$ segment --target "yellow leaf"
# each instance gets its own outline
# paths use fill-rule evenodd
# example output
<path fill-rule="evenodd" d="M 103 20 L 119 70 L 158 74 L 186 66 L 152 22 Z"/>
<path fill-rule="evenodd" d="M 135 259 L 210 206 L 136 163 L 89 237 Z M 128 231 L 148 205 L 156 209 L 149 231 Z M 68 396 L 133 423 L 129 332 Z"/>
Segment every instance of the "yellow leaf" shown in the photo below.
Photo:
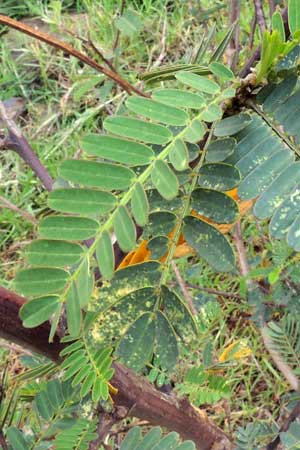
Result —
<path fill-rule="evenodd" d="M 245 358 L 251 355 L 252 353 L 251 349 L 244 343 L 240 341 L 234 341 L 234 342 L 227 346 L 223 351 L 219 357 L 219 362 L 225 362 L 229 360 L 234 360 L 238 359 Z"/>

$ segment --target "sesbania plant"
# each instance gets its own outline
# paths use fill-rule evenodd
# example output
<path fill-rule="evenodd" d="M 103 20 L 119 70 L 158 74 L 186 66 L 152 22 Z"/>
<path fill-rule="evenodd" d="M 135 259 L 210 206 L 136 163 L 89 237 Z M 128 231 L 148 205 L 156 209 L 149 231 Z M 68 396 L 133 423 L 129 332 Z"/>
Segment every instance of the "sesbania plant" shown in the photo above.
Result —
<path fill-rule="evenodd" d="M 112 408 L 119 392 L 112 380 L 115 370 L 113 359 L 136 372 L 145 374 L 155 364 L 164 375 L 172 374 L 185 345 L 205 328 L 185 296 L 172 289 L 168 280 L 174 258 L 186 255 L 203 260 L 217 272 L 236 276 L 238 267 L 232 242 L 225 236 L 251 207 L 257 220 L 268 220 L 270 238 L 280 240 L 288 250 L 278 268 L 270 267 L 268 288 L 274 284 L 285 269 L 287 258 L 300 250 L 300 178 L 299 147 L 300 93 L 298 76 L 300 20 L 296 1 L 290 1 L 288 21 L 292 38 L 286 39 L 281 16 L 277 10 L 272 17 L 273 30 L 262 35 L 262 55 L 257 71 L 251 76 L 249 85 L 238 77 L 219 60 L 233 33 L 233 26 L 207 65 L 183 65 L 156 71 L 143 77 L 154 84 L 154 88 L 142 93 L 137 88 L 124 99 L 116 114 L 106 117 L 98 134 L 86 134 L 78 144 L 83 151 L 79 159 L 68 159 L 61 162 L 55 187 L 48 195 L 49 214 L 40 220 L 37 237 L 25 249 L 26 267 L 18 272 L 14 283 L 17 291 L 28 299 L 19 312 L 24 328 L 35 328 L 50 320 L 49 343 L 60 335 L 65 346 L 61 352 L 60 379 L 49 381 L 39 388 L 34 384 L 21 394 L 35 398 L 37 412 L 47 423 L 30 443 L 16 427 L 9 427 L 7 436 L 14 450 L 50 448 L 53 434 L 56 449 L 86 449 L 97 436 L 97 422 L 89 419 L 94 404 Z M 279 322 L 270 321 L 273 310 L 266 293 L 264 284 L 252 282 L 255 276 L 248 269 L 242 274 L 247 298 L 253 308 L 253 319 L 278 366 L 288 365 L 288 381 L 297 382 L 299 359 L 299 305 L 293 296 Z M 233 354 L 247 356 L 250 352 L 233 343 L 215 362 L 209 344 L 203 351 L 203 363 L 189 369 L 176 391 L 188 396 L 194 405 L 212 404 L 230 396 L 230 387 L 221 371 Z M 133 427 L 119 449 L 192 450 L 196 446 L 190 441 L 181 442 L 176 432 L 162 437 L 161 428 L 153 428 L 144 437 L 138 427 Z M 292 448 L 299 429 L 296 425 L 286 430 L 249 424 L 246 428 L 237 430 L 237 448 L 260 448 L 267 435 L 275 438 L 279 433 L 286 448 Z M 63 425 L 80 400 L 86 408 L 86 417 L 78 419 L 68 427 Z M 46 363 L 28 373 L 29 380 L 56 371 L 54 364 Z M 232 448 L 229 439 L 223 449 Z M 243 262 L 237 245 L 240 267 Z"/>
<path fill-rule="evenodd" d="M 166 278 L 181 232 L 192 246 L 203 248 L 203 256 L 212 263 L 217 251 L 220 257 L 213 263 L 217 269 L 226 271 L 234 269 L 235 259 L 230 243 L 211 224 L 189 214 L 201 203 L 206 205 L 205 217 L 216 219 L 219 223 L 233 222 L 238 214 L 237 203 L 224 193 L 205 188 L 224 166 L 213 164 L 204 164 L 207 146 L 213 135 L 222 134 L 220 125 L 214 130 L 214 123 L 222 117 L 222 107 L 235 93 L 236 82 L 232 82 L 233 73 L 219 62 L 209 66 L 214 77 L 206 77 L 183 71 L 176 73 L 177 88 L 155 89 L 150 98 L 131 96 L 126 100 L 123 113 L 103 120 L 103 128 L 107 133 L 88 135 L 80 143 L 87 157 L 80 160 L 64 160 L 57 171 L 67 185 L 49 193 L 48 206 L 60 214 L 48 216 L 40 221 L 39 237 L 26 248 L 26 260 L 30 266 L 17 274 L 15 284 L 19 292 L 31 299 L 22 309 L 21 317 L 25 326 L 34 327 L 50 319 L 52 323 L 50 341 L 55 333 L 62 313 L 66 311 L 67 331 L 70 339 L 81 339 L 65 351 L 71 353 L 62 366 L 68 367 L 66 377 L 76 372 L 72 363 L 75 350 L 77 368 L 83 367 L 74 381 L 86 379 L 89 374 L 88 368 L 94 372 L 94 378 L 90 379 L 94 400 L 108 397 L 107 383 L 113 372 L 108 366 L 112 359 L 103 357 L 103 350 L 96 355 L 89 351 L 85 336 L 88 331 L 83 320 L 84 313 L 96 308 L 91 296 L 99 295 L 100 313 L 95 310 L 94 321 L 101 313 L 101 302 L 111 307 L 118 302 L 139 304 L 139 317 L 132 322 L 117 347 L 116 354 L 132 368 L 140 370 L 153 355 L 154 341 L 163 366 L 173 367 L 178 355 L 175 316 L 184 314 L 195 330 L 194 321 L 185 303 L 166 286 Z M 153 261 L 115 272 L 113 235 L 123 252 L 129 252 L 137 247 L 136 225 L 144 228 L 151 238 Z M 227 164 L 224 168 L 228 175 L 227 190 L 234 188 L 239 180 L 238 170 Z M 98 291 L 94 286 L 95 265 L 99 268 L 103 280 L 109 280 Z M 201 149 L 195 144 L 208 135 L 207 142 Z M 235 132 L 247 123 L 242 117 L 235 127 Z M 123 277 L 122 287 L 117 287 Z M 79 241 L 89 240 L 85 245 Z M 163 206 L 155 206 L 159 201 Z M 188 167 L 192 160 L 193 168 Z"/>

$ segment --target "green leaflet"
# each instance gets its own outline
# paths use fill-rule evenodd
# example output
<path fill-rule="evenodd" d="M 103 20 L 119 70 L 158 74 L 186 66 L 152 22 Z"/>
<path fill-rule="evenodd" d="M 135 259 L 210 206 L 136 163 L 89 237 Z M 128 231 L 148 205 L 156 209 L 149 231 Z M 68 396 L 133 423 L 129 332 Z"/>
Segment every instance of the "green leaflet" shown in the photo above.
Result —
<path fill-rule="evenodd" d="M 52 418 L 54 414 L 54 410 L 45 391 L 39 391 L 35 397 L 35 404 L 37 409 L 39 413 L 43 419 L 48 421 Z"/>
<path fill-rule="evenodd" d="M 13 450 L 29 450 L 30 448 L 29 444 L 27 444 L 27 443 L 22 432 L 20 431 L 15 427 L 11 426 L 12 427 L 9 427 L 6 434 L 9 441 L 11 445 Z"/>
<path fill-rule="evenodd" d="M 206 161 L 213 163 L 223 161 L 233 153 L 236 145 L 237 143 L 235 139 L 233 138 L 224 138 L 222 139 L 218 139 L 209 144 L 207 148 L 206 157 Z"/>
<path fill-rule="evenodd" d="M 89 301 L 93 288 L 93 275 L 90 275 L 89 266 L 89 262 L 88 258 L 85 258 L 81 266 L 81 268 L 77 277 L 76 284 L 77 289 L 79 298 L 80 300 L 81 307 L 86 307 Z"/>
<path fill-rule="evenodd" d="M 70 335 L 75 338 L 80 334 L 82 319 L 81 307 L 79 295 L 75 282 L 73 281 L 70 289 L 67 296 L 66 301 L 66 311 L 68 331 Z"/>
<path fill-rule="evenodd" d="M 138 119 L 120 116 L 107 117 L 103 123 L 104 128 L 110 132 L 121 136 L 130 138 L 134 139 L 148 143 L 157 144 L 165 144 L 172 139 L 172 133 L 166 128 L 164 126 L 143 121 Z"/>
<path fill-rule="evenodd" d="M 78 189 L 73 188 L 71 189 L 58 189 L 50 192 L 48 199 L 49 207 L 60 212 L 75 213 L 86 215 L 92 214 L 100 216 L 109 212 L 115 205 L 116 199 L 111 193 L 89 189 Z"/>
<path fill-rule="evenodd" d="M 161 296 L 164 309 L 164 313 L 172 325 L 176 333 L 181 337 L 186 338 L 190 338 L 191 333 L 198 334 L 198 328 L 193 316 L 185 303 L 175 292 L 171 290 L 166 286 L 162 286 Z"/>
<path fill-rule="evenodd" d="M 218 94 L 220 91 L 220 86 L 215 82 L 205 77 L 195 74 L 187 72 L 182 71 L 175 74 L 176 78 L 183 83 L 200 91 L 206 93 L 214 95 L 214 94 Z"/>
<path fill-rule="evenodd" d="M 149 236 L 168 235 L 172 231 L 175 226 L 177 218 L 176 215 L 171 212 L 167 211 L 158 211 L 150 214 L 149 217 L 149 222 L 146 228 L 146 231 Z"/>
<path fill-rule="evenodd" d="M 62 162 L 59 168 L 59 175 L 63 178 L 76 184 L 87 186 L 97 187 L 106 190 L 123 190 L 129 187 L 135 177 L 135 173 L 129 169 L 119 165 L 89 161 L 72 159 L 70 160 L 66 160 Z"/>
<path fill-rule="evenodd" d="M 263 101 L 263 110 L 272 113 L 282 104 L 288 99 L 292 93 L 296 85 L 297 81 L 297 75 L 293 74 L 284 78 L 281 82 L 274 86 L 269 84 L 258 93 L 263 95 L 263 89 L 271 88 L 269 93 L 265 92 L 265 98 L 261 101 Z"/>
<path fill-rule="evenodd" d="M 174 432 L 171 432 L 162 439 L 153 449 L 154 450 L 170 450 L 177 449 L 177 445 L 179 441 L 179 437 L 178 433 Z"/>
<path fill-rule="evenodd" d="M 121 446 L 121 449 L 119 450 L 132 450 L 137 444 L 137 443 L 141 441 L 142 437 L 141 433 L 141 429 L 138 427 L 134 427 L 128 432 Z"/>
<path fill-rule="evenodd" d="M 27 246 L 26 251 L 26 256 L 29 263 L 33 265 L 45 266 L 60 267 L 69 266 L 75 264 L 79 261 L 84 250 L 79 244 L 71 243 L 66 241 L 46 240 L 36 240 Z"/>
<path fill-rule="evenodd" d="M 33 328 L 40 325 L 46 321 L 48 321 L 55 312 L 59 309 L 60 305 L 60 301 L 58 296 L 47 296 L 41 297 L 29 301 L 24 304 L 20 310 L 20 317 L 23 322 L 23 326 L 27 328 Z"/>
<path fill-rule="evenodd" d="M 135 96 L 130 96 L 126 102 L 128 109 L 139 115 L 152 119 L 156 121 L 161 122 L 167 125 L 172 125 L 176 126 L 185 125 L 188 119 L 188 114 L 184 111 L 175 107 L 154 101 L 151 99 Z"/>
<path fill-rule="evenodd" d="M 172 326 L 167 318 L 164 313 L 158 310 L 156 317 L 156 353 L 159 359 L 160 365 L 165 369 L 169 371 L 173 369 L 177 361 L 179 353 L 176 337 Z"/>
<path fill-rule="evenodd" d="M 189 156 L 187 147 L 184 141 L 180 139 L 176 139 L 169 153 L 169 159 L 175 170 L 180 171 L 186 170 L 188 168 Z"/>
<path fill-rule="evenodd" d="M 194 119 L 189 126 L 188 126 L 184 136 L 184 140 L 190 143 L 196 143 L 201 140 L 204 135 L 206 131 L 206 127 L 205 126 L 202 122 L 197 119 Z"/>
<path fill-rule="evenodd" d="M 96 233 L 97 229 L 99 225 L 96 221 L 89 218 L 74 217 L 68 216 L 52 216 L 50 217 L 46 217 L 42 219 L 39 225 L 39 235 L 43 238 L 61 240 L 82 240 L 87 239 L 93 237 Z"/>
<path fill-rule="evenodd" d="M 151 252 L 151 259 L 155 259 L 153 260 L 159 259 L 165 255 L 167 253 L 168 249 L 169 241 L 168 237 L 164 236 L 156 236 L 148 241 L 147 246 L 147 247 Z"/>
<path fill-rule="evenodd" d="M 91 134 L 89 134 L 82 139 L 81 144 L 83 149 L 90 155 L 94 155 L 113 161 L 122 163 L 133 166 L 138 165 L 145 165 L 150 163 L 154 156 L 154 153 L 151 148 L 143 144 L 110 136 Z"/>
<path fill-rule="evenodd" d="M 153 352 L 155 333 L 155 322 L 153 321 L 152 314 L 148 313 L 144 313 L 130 326 L 121 340 L 116 350 L 116 354 L 125 365 L 134 370 L 137 371 L 141 370 L 145 365 L 151 359 Z"/>
<path fill-rule="evenodd" d="M 142 30 L 143 26 L 143 24 L 140 17 L 138 13 L 131 9 L 127 9 L 123 14 L 114 21 L 114 23 L 117 29 L 123 34 L 130 37 Z"/>
<path fill-rule="evenodd" d="M 131 207 L 133 216 L 137 224 L 141 226 L 145 226 L 148 221 L 149 209 L 149 205 L 146 193 L 141 183 L 136 183 L 132 197 L 131 202 Z"/>
<path fill-rule="evenodd" d="M 152 450 L 154 446 L 158 443 L 161 437 L 162 433 L 161 428 L 159 427 L 153 427 L 143 438 L 142 442 L 141 442 L 133 449 L 138 450 Z"/>
<path fill-rule="evenodd" d="M 40 268 L 32 268 L 23 270 L 19 272 L 16 276 L 14 283 L 18 291 L 25 296 L 38 296 L 57 292 L 63 289 L 66 283 L 69 276 L 69 273 L 61 269 L 53 268 Z"/>
<path fill-rule="evenodd" d="M 248 125 L 249 125 L 252 120 L 250 114 L 246 113 L 242 113 L 237 115 L 228 117 L 224 119 L 217 123 L 214 129 L 214 136 L 221 137 L 233 135 L 237 133 L 243 129 Z"/>
<path fill-rule="evenodd" d="M 286 199 L 287 199 L 292 190 L 296 187 L 299 182 L 300 178 L 299 176 L 300 172 L 300 161 L 292 164 L 279 175 L 268 187 L 263 193 L 260 197 L 255 204 L 254 209 L 254 213 L 258 218 L 263 219 L 270 217 L 278 206 Z"/>
<path fill-rule="evenodd" d="M 282 43 L 279 31 L 275 29 L 270 33 L 267 29 L 263 34 L 261 49 L 261 58 L 260 63 L 258 67 L 257 78 L 256 83 L 260 83 L 264 76 L 266 76 L 270 68 L 276 59 L 284 49 L 284 44 Z"/>
<path fill-rule="evenodd" d="M 298 0 L 289 0 L 288 3 L 288 23 L 290 31 L 293 37 L 295 35 L 297 31 L 300 31 L 300 1 Z"/>
<path fill-rule="evenodd" d="M 207 101 L 201 95 L 190 92 L 177 89 L 158 89 L 153 92 L 152 97 L 159 102 L 169 105 L 177 107 L 189 108 L 198 109 L 202 108 Z"/>
<path fill-rule="evenodd" d="M 65 429 L 63 429 L 57 434 L 53 443 L 53 447 L 57 450 L 75 449 L 81 450 L 85 450 L 88 448 L 90 441 L 95 440 L 98 436 L 96 432 L 96 425 L 95 421 L 84 419 L 77 419 L 74 425 Z"/>
<path fill-rule="evenodd" d="M 224 37 L 211 56 L 211 57 L 209 61 L 211 64 L 213 61 L 217 61 L 221 58 L 228 47 L 229 43 L 232 38 L 235 31 L 237 25 L 237 21 L 235 21 L 228 30 Z M 205 44 L 207 45 L 206 49 L 206 51 L 209 46 L 211 42 L 209 42 Z M 208 35 L 206 38 L 205 36 L 205 40 L 208 40 Z M 211 37 L 213 37 L 214 36 L 214 32 L 213 32 Z M 204 56 L 205 51 L 202 55 Z M 214 30 L 215 32 L 215 27 Z"/>
<path fill-rule="evenodd" d="M 239 170 L 235 167 L 228 164 L 222 163 L 216 164 L 206 164 L 201 167 L 199 171 L 198 183 L 201 187 L 211 189 L 223 191 L 231 190 L 239 184 L 241 177 Z"/>
<path fill-rule="evenodd" d="M 288 231 L 287 236 L 287 241 L 288 245 L 296 251 L 300 251 L 300 231 L 299 233 L 300 227 L 300 219 L 299 210 L 298 213 L 297 217 L 292 224 Z"/>
<path fill-rule="evenodd" d="M 289 426 L 287 431 L 281 431 L 279 434 L 280 438 L 280 442 L 281 442 L 285 449 L 292 450 L 297 450 L 297 446 L 299 449 L 300 431 L 299 424 L 296 420 L 289 425 Z"/>
<path fill-rule="evenodd" d="M 221 192 L 209 189 L 198 188 L 193 191 L 191 199 L 191 206 L 197 213 L 210 219 L 217 223 L 233 223 L 238 217 L 239 213 L 239 209 L 237 204 L 232 198 L 225 194 Z"/>
<path fill-rule="evenodd" d="M 109 233 L 106 231 L 104 231 L 101 236 L 97 244 L 96 251 L 96 256 L 99 268 L 102 276 L 106 279 L 111 279 L 114 273 L 115 260 L 113 247 Z"/>
<path fill-rule="evenodd" d="M 168 164 L 161 160 L 155 161 L 153 169 L 151 173 L 151 178 L 154 185 L 160 194 L 167 200 L 171 200 L 178 195 L 179 188 L 179 184 L 176 176 L 170 168 Z"/>
<path fill-rule="evenodd" d="M 145 80 L 146 82 L 157 81 L 161 81 L 173 79 L 175 78 L 175 74 L 176 72 L 184 70 L 205 75 L 209 74 L 210 72 L 206 66 L 197 64 L 187 64 L 179 63 L 181 64 L 176 64 L 161 66 L 157 69 L 152 70 L 148 72 L 143 72 L 138 75 L 141 80 Z"/>
<path fill-rule="evenodd" d="M 268 187 L 270 183 L 274 178 L 280 174 L 280 172 L 290 165 L 294 160 L 294 154 L 290 151 L 286 150 L 286 151 L 279 150 L 268 160 L 261 164 L 248 175 L 244 179 L 240 184 L 238 189 L 238 193 L 241 199 L 246 200 L 254 198 Z"/>
<path fill-rule="evenodd" d="M 232 271 L 235 266 L 235 259 L 233 251 L 227 239 L 215 228 L 209 224 L 192 216 L 187 216 L 184 220 L 184 228 L 183 230 L 184 236 L 187 241 L 197 252 L 203 258 L 217 271 L 224 272 Z"/>
<path fill-rule="evenodd" d="M 116 234 L 117 239 L 121 249 L 125 252 L 131 251 L 136 245 L 136 229 L 132 219 L 125 206 L 119 206 L 115 214 L 114 221 L 114 230 Z"/>
<path fill-rule="evenodd" d="M 187 441 L 181 442 L 178 433 L 172 432 L 162 437 L 162 433 L 160 427 L 155 427 L 150 430 L 146 435 L 142 435 L 140 427 L 133 427 L 127 434 L 124 440 L 121 445 L 120 450 L 188 450 L 195 450 L 195 444 L 191 441 Z"/>
<path fill-rule="evenodd" d="M 222 64 L 218 62 L 211 62 L 213 63 L 209 64 L 209 68 L 212 73 L 221 79 L 221 81 L 225 81 L 230 80 L 234 78 L 234 76 L 233 72 L 229 68 Z"/>
<path fill-rule="evenodd" d="M 300 184 L 299 182 L 292 191 L 289 196 L 276 210 L 270 222 L 269 229 L 271 236 L 272 236 L 278 239 L 282 239 L 288 231 L 300 212 Z"/>
<path fill-rule="evenodd" d="M 63 390 L 64 385 L 57 379 L 53 379 L 47 383 L 46 390 L 49 400 L 53 408 L 56 410 L 62 406 L 65 400 L 65 398 Z M 66 394 L 66 398 L 68 397 Z"/>
<path fill-rule="evenodd" d="M 209 122 L 213 122 L 218 120 L 222 118 L 223 113 L 222 108 L 218 105 L 217 105 L 211 104 L 213 105 L 209 105 L 205 111 L 204 110 L 201 117 L 203 121 Z"/>
<path fill-rule="evenodd" d="M 272 16 L 272 28 L 273 30 L 277 30 L 279 34 L 281 42 L 285 42 L 285 32 L 283 20 L 281 15 L 279 11 L 275 11 Z M 300 7 L 300 2 L 299 5 Z"/>

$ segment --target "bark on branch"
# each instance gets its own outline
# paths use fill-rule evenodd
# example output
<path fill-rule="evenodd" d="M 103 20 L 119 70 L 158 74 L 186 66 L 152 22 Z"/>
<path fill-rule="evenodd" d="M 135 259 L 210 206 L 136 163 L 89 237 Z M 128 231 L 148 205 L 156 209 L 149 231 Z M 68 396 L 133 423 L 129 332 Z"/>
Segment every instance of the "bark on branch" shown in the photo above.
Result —
<path fill-rule="evenodd" d="M 119 363 L 114 363 L 115 374 L 111 382 L 118 390 L 118 394 L 114 397 L 115 407 L 126 407 L 129 415 L 148 421 L 154 425 L 159 425 L 178 432 L 185 439 L 190 439 L 194 441 L 198 450 L 232 450 L 234 447 L 224 432 L 214 424 L 210 422 L 204 411 L 195 408 L 185 399 L 180 399 L 174 395 L 167 395 L 157 390 L 142 377 L 138 376 L 133 372 Z M 46 323 L 33 329 L 24 328 L 19 317 L 19 310 L 26 300 L 22 297 L 0 286 L 0 336 L 44 355 L 59 363 L 59 354 L 63 347 L 57 335 L 52 343 L 48 343 L 48 338 L 50 326 Z"/>

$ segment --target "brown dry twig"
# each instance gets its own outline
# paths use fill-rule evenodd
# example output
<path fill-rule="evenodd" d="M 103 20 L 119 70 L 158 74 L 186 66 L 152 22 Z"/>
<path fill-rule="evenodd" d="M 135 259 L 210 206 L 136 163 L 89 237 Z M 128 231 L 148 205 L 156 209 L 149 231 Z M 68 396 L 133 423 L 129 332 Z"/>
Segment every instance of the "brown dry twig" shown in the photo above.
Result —
<path fill-rule="evenodd" d="M 0 140 L 0 150 L 10 149 L 15 151 L 32 169 L 48 191 L 52 190 L 53 181 L 48 171 L 42 164 L 24 136 L 21 131 L 13 120 L 9 116 L 6 110 L 4 103 L 0 100 L 0 118 L 5 125 L 8 131 L 8 135 Z"/>
<path fill-rule="evenodd" d="M 197 315 L 197 311 L 193 303 L 193 300 L 188 290 L 184 281 L 176 264 L 175 261 L 172 261 L 171 264 L 177 280 L 180 287 L 183 295 L 189 307 L 189 308 L 193 315 Z"/>
<path fill-rule="evenodd" d="M 266 22 L 262 4 L 261 0 L 254 0 L 255 13 L 257 22 L 260 28 L 262 34 L 263 34 L 267 27 L 266 26 Z"/>
<path fill-rule="evenodd" d="M 19 214 L 25 219 L 30 222 L 34 225 L 37 225 L 38 223 L 37 219 L 31 214 L 19 208 L 11 202 L 4 197 L 2 196 L 0 196 L 0 209 L 2 208 L 6 208 L 18 213 Z"/>

